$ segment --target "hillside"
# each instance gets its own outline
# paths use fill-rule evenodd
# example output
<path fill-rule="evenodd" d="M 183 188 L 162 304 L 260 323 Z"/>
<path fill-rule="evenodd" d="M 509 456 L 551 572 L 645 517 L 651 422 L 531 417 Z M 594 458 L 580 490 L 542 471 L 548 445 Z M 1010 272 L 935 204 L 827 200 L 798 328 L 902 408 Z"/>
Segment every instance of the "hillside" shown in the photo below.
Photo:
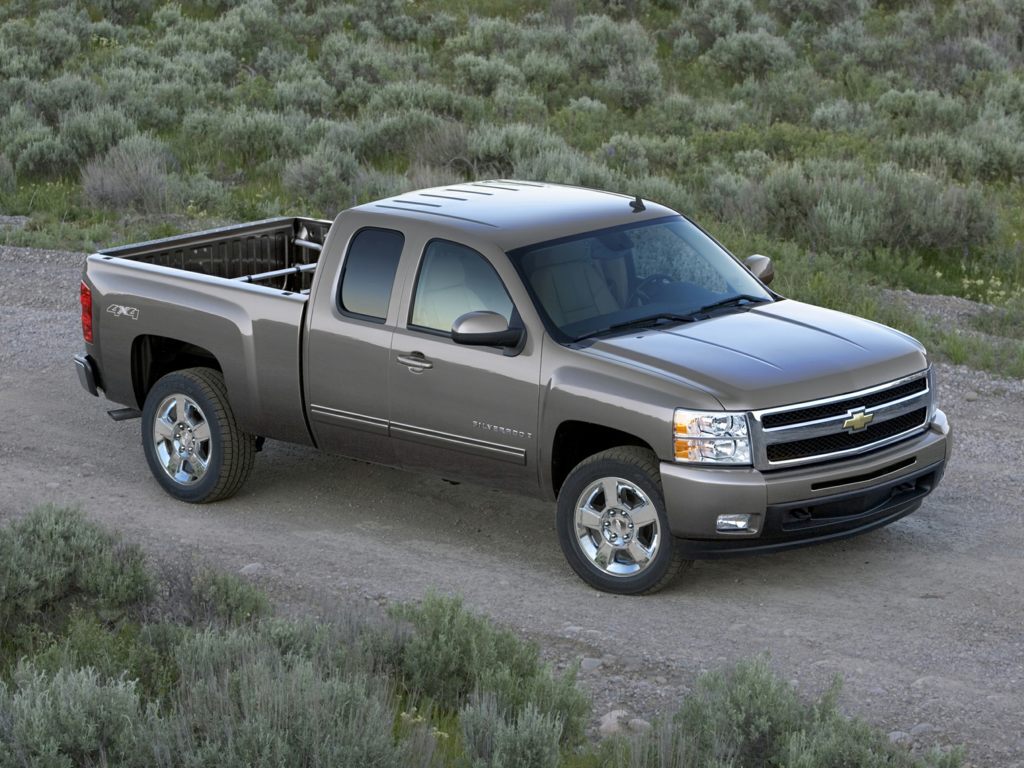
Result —
<path fill-rule="evenodd" d="M 864 314 L 913 332 L 951 361 L 1024 376 L 1024 190 L 1024 6 L 1014 0 L 942 3 L 763 0 L 629 0 L 536 2 L 420 0 L 348 4 L 281 0 L 162 2 L 158 0 L 8 0 L 0 9 L 0 214 L 29 217 L 25 225 L 0 228 L 0 243 L 84 248 L 223 221 L 299 212 L 330 216 L 347 205 L 406 189 L 475 177 L 533 178 L 629 191 L 675 206 L 700 222 L 740 255 L 763 251 L 779 260 L 779 290 L 788 295 Z M 880 286 L 959 296 L 994 305 L 973 321 L 983 336 L 956 334 L 879 291 Z"/>

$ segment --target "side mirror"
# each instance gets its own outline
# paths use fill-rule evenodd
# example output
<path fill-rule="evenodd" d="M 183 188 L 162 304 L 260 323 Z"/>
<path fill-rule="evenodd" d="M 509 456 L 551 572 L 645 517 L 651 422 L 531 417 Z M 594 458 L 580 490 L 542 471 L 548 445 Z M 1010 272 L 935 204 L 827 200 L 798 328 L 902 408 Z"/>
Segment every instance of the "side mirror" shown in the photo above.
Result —
<path fill-rule="evenodd" d="M 465 345 L 484 346 L 496 346 L 512 348 L 519 347 L 525 335 L 524 329 L 511 329 L 504 317 L 497 313 L 490 311 L 473 311 L 459 316 L 452 325 L 452 339 L 457 343 Z"/>
<path fill-rule="evenodd" d="M 769 285 L 775 276 L 773 263 L 769 257 L 762 255 L 751 255 L 745 259 L 744 263 L 751 272 L 765 285 Z"/>

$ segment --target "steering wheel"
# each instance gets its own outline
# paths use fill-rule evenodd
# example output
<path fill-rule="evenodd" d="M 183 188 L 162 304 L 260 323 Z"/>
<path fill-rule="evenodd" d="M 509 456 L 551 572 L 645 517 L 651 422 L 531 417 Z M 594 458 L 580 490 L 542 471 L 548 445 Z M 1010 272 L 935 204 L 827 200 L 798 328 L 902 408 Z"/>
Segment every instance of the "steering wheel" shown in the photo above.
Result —
<path fill-rule="evenodd" d="M 666 285 L 674 282 L 671 277 L 663 273 L 654 273 L 644 278 L 634 286 L 627 300 L 627 306 L 639 305 L 641 300 L 650 301 L 653 297 L 647 291 L 656 285 Z"/>

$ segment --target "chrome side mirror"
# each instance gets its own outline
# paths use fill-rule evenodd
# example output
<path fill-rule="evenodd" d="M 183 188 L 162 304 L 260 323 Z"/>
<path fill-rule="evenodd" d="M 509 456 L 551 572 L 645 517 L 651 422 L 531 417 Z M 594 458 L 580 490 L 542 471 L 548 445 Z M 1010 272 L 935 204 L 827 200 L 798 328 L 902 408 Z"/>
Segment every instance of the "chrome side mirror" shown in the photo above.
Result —
<path fill-rule="evenodd" d="M 457 343 L 466 345 L 510 347 L 514 348 L 519 346 L 525 334 L 523 329 L 511 329 L 504 317 L 497 313 L 490 311 L 473 311 L 459 316 L 452 325 L 452 339 Z"/>
<path fill-rule="evenodd" d="M 775 276 L 773 263 L 769 256 L 755 255 L 748 256 L 744 261 L 745 266 L 765 285 L 769 285 Z"/>

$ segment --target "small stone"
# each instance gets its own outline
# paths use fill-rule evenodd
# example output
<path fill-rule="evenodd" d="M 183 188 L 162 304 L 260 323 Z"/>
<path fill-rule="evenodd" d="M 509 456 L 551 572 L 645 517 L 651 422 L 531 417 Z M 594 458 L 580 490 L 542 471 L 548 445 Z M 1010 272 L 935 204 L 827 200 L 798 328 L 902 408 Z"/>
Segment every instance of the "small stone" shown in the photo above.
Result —
<path fill-rule="evenodd" d="M 582 630 L 580 626 L 570 625 L 565 627 L 564 632 L 568 635 L 575 635 L 579 634 Z"/>
<path fill-rule="evenodd" d="M 628 721 L 628 728 L 632 731 L 638 733 L 645 732 L 651 729 L 651 724 L 647 721 L 641 718 L 634 718 Z"/>
<path fill-rule="evenodd" d="M 628 717 L 629 712 L 621 710 L 612 710 L 600 718 L 598 730 L 602 736 L 610 736 L 621 732 L 622 728 L 622 720 Z"/>
<path fill-rule="evenodd" d="M 262 571 L 263 565 L 257 562 L 253 562 L 242 567 L 239 571 L 240 574 L 247 576 L 254 575 Z"/>
<path fill-rule="evenodd" d="M 603 662 L 599 659 L 590 657 L 586 657 L 582 659 L 580 666 L 581 670 L 585 672 L 589 672 L 595 670 L 601 666 Z"/>
<path fill-rule="evenodd" d="M 898 745 L 907 745 L 913 740 L 909 733 L 897 730 L 888 733 L 888 738 L 891 743 Z"/>
<path fill-rule="evenodd" d="M 910 732 L 910 736 L 916 738 L 926 734 L 934 732 L 937 729 L 932 725 L 928 723 L 920 723 L 911 728 Z"/>
<path fill-rule="evenodd" d="M 965 395 L 965 400 L 968 402 L 972 402 L 978 400 L 979 396 L 977 393 L 970 389 Z"/>
<path fill-rule="evenodd" d="M 654 683 L 658 685 L 665 685 L 669 682 L 666 677 L 661 675 L 658 675 L 653 678 Z"/>

